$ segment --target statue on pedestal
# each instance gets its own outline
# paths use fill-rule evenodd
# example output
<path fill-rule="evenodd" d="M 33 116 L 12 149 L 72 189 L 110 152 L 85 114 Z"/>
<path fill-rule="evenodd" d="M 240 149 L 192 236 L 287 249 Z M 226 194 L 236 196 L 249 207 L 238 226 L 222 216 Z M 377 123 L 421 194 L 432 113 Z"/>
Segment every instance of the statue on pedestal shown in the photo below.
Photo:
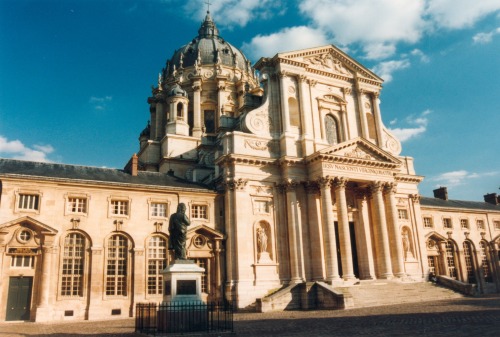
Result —
<path fill-rule="evenodd" d="M 173 249 L 174 251 L 175 260 L 186 260 L 186 241 L 187 227 L 191 224 L 186 214 L 186 206 L 184 203 L 180 203 L 177 208 L 177 212 L 170 216 L 169 225 L 170 238 L 169 239 L 169 249 Z"/>

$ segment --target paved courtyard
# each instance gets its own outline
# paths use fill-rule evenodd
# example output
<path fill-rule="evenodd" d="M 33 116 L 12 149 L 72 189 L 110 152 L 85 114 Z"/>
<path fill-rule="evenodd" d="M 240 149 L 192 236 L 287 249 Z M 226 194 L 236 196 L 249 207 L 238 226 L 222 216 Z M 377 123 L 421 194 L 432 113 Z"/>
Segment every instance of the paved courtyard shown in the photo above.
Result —
<path fill-rule="evenodd" d="M 500 336 L 500 295 L 496 294 L 481 298 L 466 298 L 442 301 L 405 304 L 340 311 L 291 311 L 261 314 L 255 313 L 235 313 L 235 332 L 237 336 L 403 336 Z M 45 323 L 0 323 L 0 336 L 5 337 L 34 336 L 40 337 L 101 336 L 105 337 L 120 336 L 145 336 L 134 332 L 134 318 L 120 320 L 49 324 Z"/>

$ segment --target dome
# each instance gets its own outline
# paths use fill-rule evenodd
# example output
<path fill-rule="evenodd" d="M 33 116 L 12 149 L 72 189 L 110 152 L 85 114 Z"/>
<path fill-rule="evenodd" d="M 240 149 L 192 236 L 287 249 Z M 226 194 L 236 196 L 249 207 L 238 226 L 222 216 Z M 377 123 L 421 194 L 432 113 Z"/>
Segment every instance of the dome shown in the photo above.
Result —
<path fill-rule="evenodd" d="M 193 67 L 197 61 L 199 66 L 206 65 L 220 64 L 232 67 L 235 66 L 240 69 L 247 72 L 251 72 L 251 64 L 239 49 L 229 43 L 219 36 L 219 31 L 211 17 L 209 12 L 208 12 L 198 32 L 198 36 L 189 43 L 176 50 L 174 54 L 167 64 L 166 76 L 172 74 L 173 70 L 182 68 Z"/>

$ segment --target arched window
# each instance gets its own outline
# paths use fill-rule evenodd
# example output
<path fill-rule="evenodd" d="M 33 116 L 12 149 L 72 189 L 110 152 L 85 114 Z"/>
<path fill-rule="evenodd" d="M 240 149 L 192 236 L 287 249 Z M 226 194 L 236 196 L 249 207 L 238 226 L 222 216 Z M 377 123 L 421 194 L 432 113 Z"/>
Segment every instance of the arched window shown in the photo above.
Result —
<path fill-rule="evenodd" d="M 61 285 L 60 292 L 61 296 L 76 296 L 80 297 L 83 296 L 84 271 L 85 259 L 85 252 L 86 248 L 85 243 L 85 238 L 82 234 L 76 233 L 70 233 L 64 238 L 63 257 L 61 279 Z"/>
<path fill-rule="evenodd" d="M 456 279 L 457 279 L 457 274 L 455 260 L 455 251 L 453 243 L 450 241 L 446 241 L 446 259 L 449 277 Z"/>
<path fill-rule="evenodd" d="M 473 266 L 472 257 L 472 250 L 470 242 L 466 241 L 463 242 L 464 254 L 465 262 L 467 274 L 467 280 L 465 280 L 469 283 L 476 283 L 475 274 Z"/>
<path fill-rule="evenodd" d="M 183 105 L 180 101 L 177 105 L 177 120 L 183 120 Z"/>
<path fill-rule="evenodd" d="M 492 282 L 492 277 L 489 265 L 487 254 L 487 246 L 488 244 L 484 241 L 480 241 L 479 245 L 480 249 L 481 267 L 483 271 L 485 281 L 488 282 Z"/>
<path fill-rule="evenodd" d="M 162 288 L 162 275 L 161 273 L 167 264 L 167 243 L 166 239 L 157 235 L 150 238 L 148 242 L 148 246 L 147 257 L 148 260 L 147 265 L 147 293 L 151 295 L 160 295 L 163 293 Z"/>
<path fill-rule="evenodd" d="M 338 144 L 340 140 L 339 133 L 339 129 L 337 120 L 332 116 L 330 115 L 326 115 L 324 121 L 325 119 L 325 136 L 328 143 L 328 144 L 333 145 Z"/>
<path fill-rule="evenodd" d="M 127 274 L 129 260 L 128 255 L 128 239 L 124 236 L 119 234 L 115 234 L 108 239 L 107 256 L 106 279 L 106 295 L 113 296 L 127 296 Z"/>
<path fill-rule="evenodd" d="M 296 99 L 292 97 L 288 98 L 289 112 L 290 125 L 296 127 L 300 127 L 300 115 L 299 110 L 298 103 Z"/>

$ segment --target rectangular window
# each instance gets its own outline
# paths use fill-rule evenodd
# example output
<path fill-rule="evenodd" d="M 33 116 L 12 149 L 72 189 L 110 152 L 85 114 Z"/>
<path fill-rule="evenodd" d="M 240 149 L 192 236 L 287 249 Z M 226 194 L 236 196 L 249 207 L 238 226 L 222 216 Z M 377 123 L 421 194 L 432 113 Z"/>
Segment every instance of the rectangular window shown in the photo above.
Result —
<path fill-rule="evenodd" d="M 477 229 L 480 230 L 485 229 L 484 222 L 484 220 L 478 220 L 476 221 L 477 227 Z"/>
<path fill-rule="evenodd" d="M 407 220 L 408 218 L 408 213 L 406 209 L 398 209 L 398 218 L 401 220 Z"/>
<path fill-rule="evenodd" d="M 500 230 L 500 221 L 496 220 L 494 222 L 493 220 L 494 229 L 496 230 Z"/>
<path fill-rule="evenodd" d="M 167 204 L 165 203 L 151 203 L 151 217 L 163 217 L 163 218 L 167 217 Z"/>
<path fill-rule="evenodd" d="M 208 219 L 207 208 L 207 206 L 205 205 L 192 205 L 191 208 L 191 218 L 194 219 Z"/>
<path fill-rule="evenodd" d="M 12 256 L 11 265 L 12 268 L 33 268 L 34 266 L 34 256 L 30 256 L 14 255 L 16 256 Z"/>
<path fill-rule="evenodd" d="M 128 212 L 129 202 L 124 200 L 112 200 L 111 203 L 111 214 L 116 215 L 128 215 Z"/>
<path fill-rule="evenodd" d="M 37 194 L 19 194 L 18 209 L 29 210 L 39 210 L 39 195 Z"/>
<path fill-rule="evenodd" d="M 67 209 L 68 213 L 87 213 L 87 198 L 77 197 L 69 197 L 68 200 L 67 205 Z"/>
<path fill-rule="evenodd" d="M 443 218 L 443 227 L 447 229 L 451 229 L 452 227 L 452 223 L 451 218 Z"/>
<path fill-rule="evenodd" d="M 162 287 L 163 277 L 162 272 L 166 266 L 167 262 L 167 242 L 164 238 L 157 236 L 153 236 L 150 240 L 148 244 L 148 251 L 147 256 L 148 260 L 147 277 L 147 288 L 148 294 L 153 295 L 161 295 L 163 292 Z"/>
<path fill-rule="evenodd" d="M 256 213 L 269 213 L 269 202 L 264 200 L 256 200 L 254 204 Z"/>
<path fill-rule="evenodd" d="M 432 218 L 430 217 L 424 217 L 423 219 L 425 229 L 426 228 L 433 228 Z"/>
<path fill-rule="evenodd" d="M 469 228 L 469 224 L 467 219 L 460 219 L 460 224 L 462 229 L 467 229 Z"/>
<path fill-rule="evenodd" d="M 204 293 L 208 293 L 208 276 L 207 263 L 208 259 L 205 259 L 201 258 L 199 259 L 195 259 L 195 263 L 200 267 L 205 269 L 205 270 L 202 275 L 201 282 L 201 291 Z"/>
<path fill-rule="evenodd" d="M 75 233 L 71 233 L 66 236 L 64 245 L 61 286 L 61 296 L 83 296 L 83 286 L 84 264 L 85 238 L 81 234 Z"/>

